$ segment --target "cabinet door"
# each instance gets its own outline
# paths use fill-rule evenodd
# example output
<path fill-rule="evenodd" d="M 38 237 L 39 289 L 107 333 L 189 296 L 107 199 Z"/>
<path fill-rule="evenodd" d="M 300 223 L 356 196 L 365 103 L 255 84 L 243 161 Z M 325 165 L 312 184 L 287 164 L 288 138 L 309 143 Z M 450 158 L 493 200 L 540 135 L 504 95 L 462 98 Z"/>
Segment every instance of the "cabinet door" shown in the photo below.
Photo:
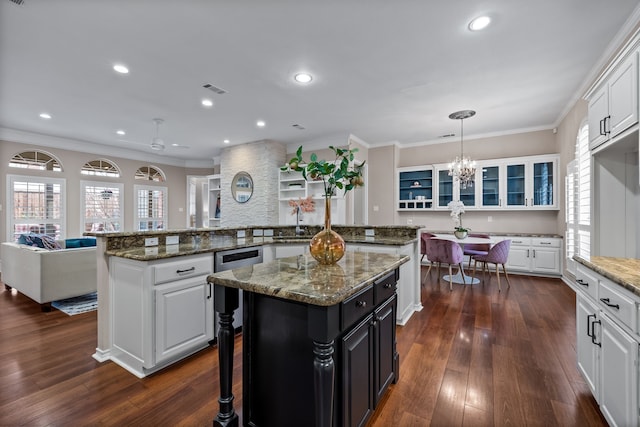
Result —
<path fill-rule="evenodd" d="M 500 181 L 500 166 L 483 166 L 481 169 L 481 198 L 480 205 L 484 207 L 497 207 L 501 206 Z"/>
<path fill-rule="evenodd" d="M 518 164 L 510 164 L 506 166 L 506 207 L 524 207 L 526 203 L 526 163 L 520 163 Z"/>
<path fill-rule="evenodd" d="M 374 393 L 373 345 L 374 334 L 372 331 L 373 315 L 369 315 L 342 339 L 341 347 L 342 361 L 342 379 L 341 390 L 343 390 L 342 409 L 343 421 L 341 425 L 350 427 L 355 426 L 364 426 L 373 412 L 374 406 Z"/>
<path fill-rule="evenodd" d="M 576 309 L 577 367 L 591 391 L 596 401 L 600 402 L 598 374 L 599 352 L 600 347 L 593 341 L 599 342 L 599 338 L 591 338 L 594 333 L 594 326 L 593 322 L 597 320 L 598 308 L 586 298 L 579 293 L 576 293 Z"/>
<path fill-rule="evenodd" d="M 475 180 L 467 185 L 466 188 L 462 188 L 459 183 L 455 183 L 458 188 L 459 196 L 459 200 L 463 202 L 466 207 L 471 207 L 477 205 L 476 196 L 476 191 L 477 185 L 473 185 L 478 182 L 476 178 Z"/>
<path fill-rule="evenodd" d="M 155 323 L 155 364 L 160 362 L 207 345 L 209 341 L 213 339 L 213 298 L 211 286 L 206 282 L 206 275 L 157 286 L 154 289 L 156 314 Z"/>
<path fill-rule="evenodd" d="M 512 244 L 510 248 L 509 254 L 506 266 L 510 270 L 530 271 L 531 264 L 530 257 L 531 253 L 531 249 L 527 246 L 515 246 Z"/>
<path fill-rule="evenodd" d="M 552 274 L 560 274 L 560 248 L 539 248 L 535 247 L 531 249 L 531 254 L 532 270 L 536 272 Z"/>
<path fill-rule="evenodd" d="M 609 117 L 607 125 L 607 130 L 611 139 L 631 126 L 638 122 L 638 92 L 637 53 L 634 52 L 620 67 L 611 77 L 609 81 Z"/>
<path fill-rule="evenodd" d="M 453 199 L 454 184 L 452 176 L 449 176 L 448 170 L 438 170 L 438 196 L 437 207 L 442 208 L 447 208 L 448 203 L 452 201 Z"/>
<path fill-rule="evenodd" d="M 611 426 L 638 426 L 638 421 L 638 369 L 637 365 L 638 353 L 638 344 L 625 332 L 611 321 L 607 315 L 602 315 L 602 342 L 600 368 L 600 407 L 603 414 Z"/>
<path fill-rule="evenodd" d="M 532 189 L 533 192 L 530 197 L 530 201 L 527 205 L 534 206 L 555 206 L 554 186 L 555 162 L 551 161 L 547 161 L 543 162 L 536 162 L 532 163 L 533 176 Z"/>
<path fill-rule="evenodd" d="M 374 314 L 375 320 L 375 346 L 374 351 L 375 359 L 375 400 L 374 404 L 377 405 L 390 384 L 396 380 L 398 374 L 397 369 L 397 360 L 395 340 L 395 313 L 396 297 L 394 296 L 378 308 L 376 310 Z"/>
<path fill-rule="evenodd" d="M 589 145 L 591 150 L 603 143 L 608 139 L 608 135 L 605 131 L 605 119 L 608 115 L 609 108 L 608 103 L 608 89 L 606 84 L 602 89 L 593 95 L 589 102 L 588 111 L 589 133 Z"/>

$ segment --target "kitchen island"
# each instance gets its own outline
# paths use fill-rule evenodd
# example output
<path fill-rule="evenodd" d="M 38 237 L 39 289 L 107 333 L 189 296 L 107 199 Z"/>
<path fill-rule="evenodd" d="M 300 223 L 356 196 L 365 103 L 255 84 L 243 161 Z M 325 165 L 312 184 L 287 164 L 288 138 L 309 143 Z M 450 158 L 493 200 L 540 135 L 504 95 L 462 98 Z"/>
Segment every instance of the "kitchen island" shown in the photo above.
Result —
<path fill-rule="evenodd" d="M 220 319 L 218 334 L 220 377 L 220 411 L 214 421 L 215 426 L 238 426 L 238 417 L 233 407 L 232 385 L 234 332 L 232 326 L 234 310 L 238 307 L 238 290 L 243 289 L 244 316 L 243 323 L 243 424 L 255 426 L 286 425 L 326 426 L 335 425 L 363 425 L 371 415 L 390 383 L 397 381 L 399 364 L 395 340 L 396 286 L 400 266 L 410 260 L 408 256 L 359 251 L 349 252 L 334 266 L 321 266 L 308 255 L 290 257 L 210 275 L 207 280 L 214 285 L 214 305 Z"/>

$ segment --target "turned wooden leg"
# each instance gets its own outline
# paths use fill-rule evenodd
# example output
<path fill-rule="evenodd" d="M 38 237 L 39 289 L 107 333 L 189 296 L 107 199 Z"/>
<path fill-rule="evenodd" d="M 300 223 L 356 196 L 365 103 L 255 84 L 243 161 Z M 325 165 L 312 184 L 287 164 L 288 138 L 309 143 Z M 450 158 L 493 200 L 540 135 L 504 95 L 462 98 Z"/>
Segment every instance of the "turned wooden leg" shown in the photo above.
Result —
<path fill-rule="evenodd" d="M 216 310 L 219 314 L 218 349 L 220 384 L 219 411 L 213 422 L 214 427 L 238 427 L 238 416 L 235 412 L 233 406 L 234 397 L 232 391 L 233 356 L 234 350 L 233 312 L 238 306 L 238 290 L 215 285 L 214 288 L 215 295 L 214 303 Z"/>
<path fill-rule="evenodd" d="M 333 415 L 333 399 L 334 389 L 335 367 L 332 356 L 334 351 L 333 348 L 334 342 L 325 343 L 313 341 L 314 363 L 314 385 L 316 400 L 316 412 L 315 416 L 316 422 L 316 426 L 327 427 L 331 427 Z"/>

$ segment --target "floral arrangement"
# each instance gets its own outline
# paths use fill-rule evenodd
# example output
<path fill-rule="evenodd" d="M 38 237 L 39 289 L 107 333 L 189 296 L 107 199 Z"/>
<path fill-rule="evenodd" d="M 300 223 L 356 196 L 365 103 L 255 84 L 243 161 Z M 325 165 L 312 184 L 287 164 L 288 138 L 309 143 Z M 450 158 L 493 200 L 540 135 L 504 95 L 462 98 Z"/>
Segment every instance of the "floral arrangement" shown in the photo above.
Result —
<path fill-rule="evenodd" d="M 323 181 L 325 197 L 330 197 L 335 194 L 336 188 L 343 190 L 345 194 L 356 187 L 364 185 L 364 180 L 362 176 L 362 170 L 364 162 L 358 165 L 351 165 L 354 159 L 354 154 L 359 149 L 342 149 L 331 146 L 328 147 L 335 153 L 335 161 L 331 162 L 324 160 L 318 160 L 315 153 L 310 154 L 310 161 L 305 164 L 302 158 L 302 145 L 297 149 L 295 157 L 280 169 L 284 171 L 291 170 L 301 172 L 305 180 Z"/>
<path fill-rule="evenodd" d="M 303 213 L 314 212 L 315 208 L 315 202 L 310 195 L 304 199 L 301 198 L 297 201 L 293 199 L 289 200 L 289 206 L 293 208 L 291 214 L 291 215 L 295 215 L 296 213 L 303 212 Z"/>
<path fill-rule="evenodd" d="M 450 201 L 447 206 L 452 210 L 450 215 L 454 220 L 456 224 L 455 230 L 462 232 L 467 232 L 471 230 L 470 228 L 463 227 L 462 222 L 462 215 L 465 211 L 465 206 L 462 201 L 458 200 L 459 201 Z"/>

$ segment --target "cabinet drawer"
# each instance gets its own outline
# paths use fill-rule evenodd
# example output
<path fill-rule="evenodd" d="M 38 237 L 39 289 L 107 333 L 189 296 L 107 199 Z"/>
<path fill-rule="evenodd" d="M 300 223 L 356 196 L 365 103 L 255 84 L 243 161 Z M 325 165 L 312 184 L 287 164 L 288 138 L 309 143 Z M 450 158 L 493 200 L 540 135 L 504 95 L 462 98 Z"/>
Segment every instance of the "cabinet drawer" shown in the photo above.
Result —
<path fill-rule="evenodd" d="M 531 244 L 531 239 L 529 238 L 515 237 L 505 237 L 504 240 L 510 239 L 511 241 L 511 245 L 514 246 L 530 246 Z"/>
<path fill-rule="evenodd" d="M 629 329 L 635 331 L 635 326 L 634 317 L 636 313 L 636 308 L 634 300 L 623 294 L 617 285 L 602 277 L 600 280 L 598 292 L 598 299 L 602 308 L 607 312 L 620 321 Z"/>
<path fill-rule="evenodd" d="M 531 242 L 533 246 L 548 247 L 558 248 L 561 247 L 561 240 L 556 238 L 532 238 Z"/>
<path fill-rule="evenodd" d="M 392 271 L 385 276 L 377 280 L 374 285 L 374 294 L 375 306 L 379 305 L 379 304 L 390 297 L 395 293 L 396 289 L 396 285 L 397 281 L 395 271 Z"/>
<path fill-rule="evenodd" d="M 583 290 L 585 292 L 595 300 L 597 300 L 598 276 L 594 272 L 587 268 L 578 264 L 576 274 L 576 280 L 579 289 Z"/>
<path fill-rule="evenodd" d="M 361 318 L 372 311 L 374 307 L 374 292 L 373 287 L 369 287 L 369 288 L 359 293 L 352 296 L 348 299 L 342 302 L 341 309 L 342 329 L 344 330 Z"/>
<path fill-rule="evenodd" d="M 155 285 L 181 279 L 202 275 L 208 275 L 212 273 L 212 268 L 213 260 L 211 256 L 207 256 L 195 258 L 191 257 L 183 259 L 153 266 L 153 282 Z"/>

